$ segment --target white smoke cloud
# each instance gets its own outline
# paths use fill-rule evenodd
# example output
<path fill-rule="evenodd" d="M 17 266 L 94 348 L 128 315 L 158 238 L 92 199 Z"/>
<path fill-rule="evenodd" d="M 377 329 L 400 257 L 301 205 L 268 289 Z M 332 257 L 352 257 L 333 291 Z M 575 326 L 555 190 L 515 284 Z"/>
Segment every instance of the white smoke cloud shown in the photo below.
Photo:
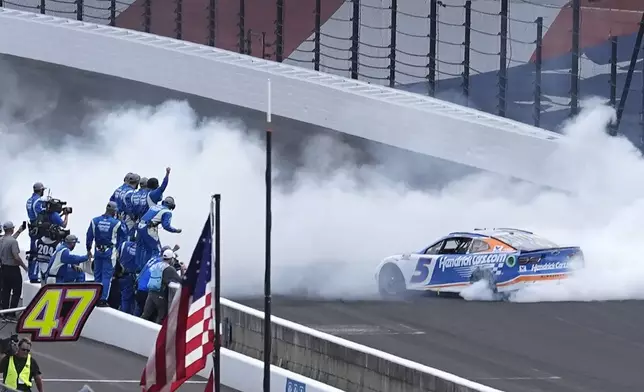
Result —
<path fill-rule="evenodd" d="M 401 182 L 392 182 L 372 167 L 360 167 L 353 162 L 353 151 L 329 138 L 318 138 L 308 146 L 306 164 L 296 175 L 296 186 L 287 192 L 275 186 L 273 202 L 273 287 L 274 293 L 296 293 L 348 299 L 375 295 L 374 269 L 380 259 L 393 253 L 415 251 L 451 230 L 505 226 L 526 228 L 563 244 L 582 245 L 588 267 L 564 284 L 521 291 L 511 299 L 515 301 L 554 301 L 644 298 L 644 265 L 640 256 L 641 224 L 644 220 L 644 162 L 636 149 L 625 139 L 607 137 L 603 128 L 614 115 L 613 110 L 592 102 L 566 130 L 568 137 L 549 162 L 534 162 L 546 168 L 544 175 L 567 179 L 574 191 L 565 194 L 487 174 L 475 174 L 454 181 L 438 190 L 425 192 L 410 190 Z M 175 196 L 177 204 L 172 225 L 183 229 L 181 236 L 162 232 L 162 242 L 182 245 L 181 258 L 188 260 L 208 213 L 210 194 L 222 193 L 222 293 L 229 296 L 258 294 L 263 291 L 264 257 L 264 141 L 240 131 L 240 124 L 216 120 L 200 121 L 186 103 L 168 102 L 158 107 L 127 108 L 102 114 L 85 131 L 96 135 L 90 139 L 71 139 L 61 147 L 37 146 L 31 138 L 28 145 L 22 136 L 3 137 L 0 153 L 4 165 L 0 209 L 9 215 L 0 218 L 21 221 L 32 184 L 40 180 L 52 189 L 54 196 L 68 201 L 75 209 L 69 228 L 83 240 L 90 219 L 102 213 L 109 197 L 128 171 L 161 179 L 166 165 L 173 168 L 166 196 Z M 336 169 L 330 177 L 310 174 L 328 166 Z M 405 167 L 398 161 L 395 168 Z"/>

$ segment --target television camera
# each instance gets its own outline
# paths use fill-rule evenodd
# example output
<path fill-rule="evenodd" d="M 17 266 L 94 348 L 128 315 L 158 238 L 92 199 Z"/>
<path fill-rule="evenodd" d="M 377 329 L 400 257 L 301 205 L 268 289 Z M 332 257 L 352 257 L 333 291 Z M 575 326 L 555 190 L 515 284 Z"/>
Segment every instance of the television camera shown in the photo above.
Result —
<path fill-rule="evenodd" d="M 66 236 L 70 234 L 70 230 L 65 229 L 59 225 L 53 224 L 50 219 L 51 213 L 66 214 L 70 214 L 74 211 L 72 207 L 67 207 L 67 202 L 59 199 L 47 198 L 43 202 L 43 210 L 29 226 L 29 235 L 39 238 L 46 237 L 56 241 L 62 241 Z"/>
<path fill-rule="evenodd" d="M 7 338 L 0 339 L 0 352 L 5 355 L 15 355 L 18 349 L 19 337 L 16 333 Z"/>

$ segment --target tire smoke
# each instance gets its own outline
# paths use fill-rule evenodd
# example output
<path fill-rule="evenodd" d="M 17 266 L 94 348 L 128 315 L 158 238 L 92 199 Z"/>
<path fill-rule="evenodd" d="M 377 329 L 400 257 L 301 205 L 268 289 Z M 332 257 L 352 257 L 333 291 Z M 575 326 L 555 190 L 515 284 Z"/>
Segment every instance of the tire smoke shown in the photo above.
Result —
<path fill-rule="evenodd" d="M 544 168 L 544 176 L 557 176 L 571 183 L 572 192 L 559 192 L 485 173 L 467 174 L 435 189 L 420 190 L 406 185 L 407 172 L 416 172 L 420 169 L 400 161 L 400 157 L 379 156 L 382 162 L 395 159 L 390 165 L 363 165 L 356 158 L 357 152 L 329 136 L 316 136 L 306 144 L 304 165 L 297 168 L 288 186 L 275 182 L 273 204 L 273 293 L 343 299 L 370 298 L 376 295 L 374 272 L 379 260 L 391 254 L 418 250 L 446 232 L 481 227 L 518 227 L 534 231 L 563 245 L 579 244 L 585 252 L 587 268 L 557 287 L 522 290 L 511 299 L 522 302 L 644 298 L 644 265 L 638 256 L 641 223 L 644 218 L 644 163 L 638 150 L 624 138 L 606 136 L 605 127 L 614 117 L 613 109 L 590 101 L 576 120 L 565 127 L 566 139 L 547 161 L 534 163 Z M 4 167 L 0 204 L 1 220 L 23 221 L 25 202 L 35 181 L 41 181 L 52 190 L 52 196 L 68 201 L 74 208 L 69 227 L 83 242 L 90 219 L 102 213 L 110 195 L 128 171 L 161 179 L 166 166 L 173 167 L 166 195 L 176 198 L 173 226 L 184 229 L 180 236 L 162 232 L 162 242 L 181 245 L 180 259 L 188 261 L 207 215 L 211 193 L 222 193 L 222 293 L 227 296 L 254 296 L 263 292 L 264 252 L 264 147 L 261 138 L 245 129 L 243 123 L 199 118 L 186 102 L 170 101 L 158 106 L 134 106 L 104 111 L 82 126 L 86 138 L 69 138 L 55 146 L 33 139 L 28 132 L 4 134 L 0 152 Z M 24 249 L 28 240 L 24 235 L 20 244 Z"/>

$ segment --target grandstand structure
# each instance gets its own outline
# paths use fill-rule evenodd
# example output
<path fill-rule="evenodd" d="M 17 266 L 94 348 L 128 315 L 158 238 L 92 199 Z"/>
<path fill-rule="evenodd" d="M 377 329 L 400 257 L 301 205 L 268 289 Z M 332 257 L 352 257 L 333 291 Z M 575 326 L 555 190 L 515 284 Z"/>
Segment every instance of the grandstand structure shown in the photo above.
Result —
<path fill-rule="evenodd" d="M 137 30 L 212 46 L 435 97 L 554 131 L 559 130 L 563 122 L 578 112 L 585 98 L 599 97 L 623 112 L 619 131 L 641 146 L 644 130 L 644 102 L 643 53 L 634 50 L 644 11 L 644 2 L 633 0 L 421 0 L 414 1 L 384 0 L 174 0 L 159 2 L 149 0 L 0 0 L 0 6 Z"/>

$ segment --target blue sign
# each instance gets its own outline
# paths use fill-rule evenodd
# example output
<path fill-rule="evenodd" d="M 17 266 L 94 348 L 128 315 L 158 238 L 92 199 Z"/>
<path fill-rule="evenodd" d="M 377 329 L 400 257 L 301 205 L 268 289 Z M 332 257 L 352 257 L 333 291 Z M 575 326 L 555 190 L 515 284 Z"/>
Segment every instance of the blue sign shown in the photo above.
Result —
<path fill-rule="evenodd" d="M 287 378 L 285 390 L 285 392 L 306 392 L 306 384 L 303 383 L 298 381 Z"/>

